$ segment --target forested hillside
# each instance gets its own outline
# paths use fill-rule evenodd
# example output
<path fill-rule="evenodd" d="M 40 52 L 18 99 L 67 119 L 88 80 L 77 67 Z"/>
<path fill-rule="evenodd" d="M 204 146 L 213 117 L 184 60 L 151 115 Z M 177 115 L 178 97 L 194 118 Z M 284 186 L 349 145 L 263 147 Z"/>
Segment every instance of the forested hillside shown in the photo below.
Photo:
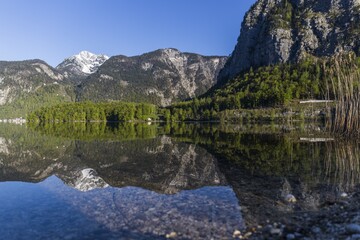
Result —
<path fill-rule="evenodd" d="M 299 63 L 293 64 L 286 63 L 263 67 L 243 73 L 231 80 L 225 85 L 218 88 L 214 88 L 206 94 L 199 98 L 175 104 L 165 110 L 165 116 L 172 116 L 172 119 L 187 120 L 201 120 L 220 119 L 219 113 L 223 111 L 237 109 L 271 108 L 285 106 L 293 101 L 304 99 L 333 99 L 334 88 L 336 88 L 330 80 L 338 77 L 336 73 L 330 70 L 333 68 L 333 58 L 315 58 L 311 57 Z M 360 58 L 356 57 L 352 59 L 352 64 L 360 68 Z M 344 70 L 348 67 L 343 65 Z M 347 54 L 342 57 L 346 58 Z"/>

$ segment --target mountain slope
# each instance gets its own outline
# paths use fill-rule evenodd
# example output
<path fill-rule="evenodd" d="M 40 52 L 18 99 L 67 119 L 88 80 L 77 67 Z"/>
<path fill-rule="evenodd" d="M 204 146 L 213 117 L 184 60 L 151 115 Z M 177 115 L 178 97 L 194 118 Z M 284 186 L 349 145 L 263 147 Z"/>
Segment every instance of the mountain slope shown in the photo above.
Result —
<path fill-rule="evenodd" d="M 156 51 L 133 57 L 119 56 L 112 57 L 101 66 L 96 73 L 92 74 L 78 86 L 77 96 L 79 100 L 91 100 L 95 101 L 114 100 L 119 100 L 139 102 L 148 102 L 165 106 L 170 104 L 175 101 L 189 98 L 197 96 L 205 92 L 216 83 L 218 73 L 223 66 L 227 58 L 225 57 L 207 57 L 190 53 L 183 53 L 175 49 L 162 49 Z"/>
<path fill-rule="evenodd" d="M 66 59 L 55 68 L 62 73 L 65 77 L 70 79 L 76 82 L 78 82 L 82 79 L 97 71 L 100 66 L 107 60 L 110 58 L 105 55 L 98 55 L 91 53 L 87 51 L 83 51 L 78 54 L 70 57 Z"/>
<path fill-rule="evenodd" d="M 0 61 L 0 105 L 2 106 L 0 109 L 0 117 L 17 117 L 24 116 L 27 112 L 42 106 L 46 106 L 65 101 L 70 101 L 74 98 L 71 87 L 64 83 L 65 77 L 56 70 L 43 61 L 39 60 L 29 60 L 25 61 L 18 61 L 10 62 Z"/>
<path fill-rule="evenodd" d="M 258 0 L 247 13 L 242 24 L 241 31 L 236 47 L 226 65 L 220 74 L 219 79 L 223 82 L 234 77 L 243 71 L 247 70 L 251 67 L 256 68 L 262 66 L 290 62 L 298 62 L 309 55 L 318 57 L 331 56 L 337 53 L 352 51 L 359 53 L 360 49 L 360 0 L 327 0 L 323 1 L 313 0 Z"/>

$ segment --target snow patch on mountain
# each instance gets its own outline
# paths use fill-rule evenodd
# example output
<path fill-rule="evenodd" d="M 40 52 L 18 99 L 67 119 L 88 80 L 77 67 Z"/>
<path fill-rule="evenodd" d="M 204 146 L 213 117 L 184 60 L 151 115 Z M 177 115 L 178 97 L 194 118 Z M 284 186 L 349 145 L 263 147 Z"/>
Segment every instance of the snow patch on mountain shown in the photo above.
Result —
<path fill-rule="evenodd" d="M 78 54 L 70 57 L 66 59 L 56 67 L 59 70 L 63 72 L 65 76 L 69 77 L 76 76 L 86 76 L 91 74 L 97 71 L 100 66 L 107 60 L 109 59 L 109 57 L 105 55 L 101 54 L 97 55 L 87 51 L 83 51 Z"/>

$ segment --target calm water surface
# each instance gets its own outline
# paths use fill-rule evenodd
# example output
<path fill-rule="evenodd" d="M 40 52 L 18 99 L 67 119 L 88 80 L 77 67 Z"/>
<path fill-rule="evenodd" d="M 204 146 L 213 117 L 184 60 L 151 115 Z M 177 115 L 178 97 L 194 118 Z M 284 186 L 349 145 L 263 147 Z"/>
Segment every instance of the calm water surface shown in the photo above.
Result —
<path fill-rule="evenodd" d="M 307 210 L 316 210 L 325 201 L 336 198 L 342 193 L 355 191 L 359 182 L 360 149 L 358 143 L 340 141 L 323 132 L 320 126 L 262 126 L 175 124 L 166 126 L 123 124 L 118 125 L 82 124 L 30 127 L 1 124 L 0 129 L 0 235 L 4 239 L 165 239 L 167 233 L 176 232 L 178 239 L 231 239 L 234 230 L 257 224 L 265 219 L 275 219 L 283 214 Z M 283 201 L 287 194 L 293 194 L 298 200 L 296 207 Z"/>

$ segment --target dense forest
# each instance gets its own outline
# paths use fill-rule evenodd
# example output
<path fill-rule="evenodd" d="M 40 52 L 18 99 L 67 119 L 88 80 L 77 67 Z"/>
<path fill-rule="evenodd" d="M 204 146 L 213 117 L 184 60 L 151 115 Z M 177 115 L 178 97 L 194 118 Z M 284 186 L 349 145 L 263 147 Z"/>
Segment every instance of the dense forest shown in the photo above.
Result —
<path fill-rule="evenodd" d="M 142 103 L 142 104 L 135 103 L 115 102 L 99 103 L 83 102 L 61 104 L 51 107 L 45 107 L 31 113 L 27 117 L 27 122 L 40 122 L 44 123 L 51 122 L 86 122 L 97 121 L 107 122 L 115 121 L 113 122 L 122 121 L 132 121 L 137 120 L 144 121 L 149 119 L 153 120 L 157 119 L 157 108 L 155 105 Z"/>

